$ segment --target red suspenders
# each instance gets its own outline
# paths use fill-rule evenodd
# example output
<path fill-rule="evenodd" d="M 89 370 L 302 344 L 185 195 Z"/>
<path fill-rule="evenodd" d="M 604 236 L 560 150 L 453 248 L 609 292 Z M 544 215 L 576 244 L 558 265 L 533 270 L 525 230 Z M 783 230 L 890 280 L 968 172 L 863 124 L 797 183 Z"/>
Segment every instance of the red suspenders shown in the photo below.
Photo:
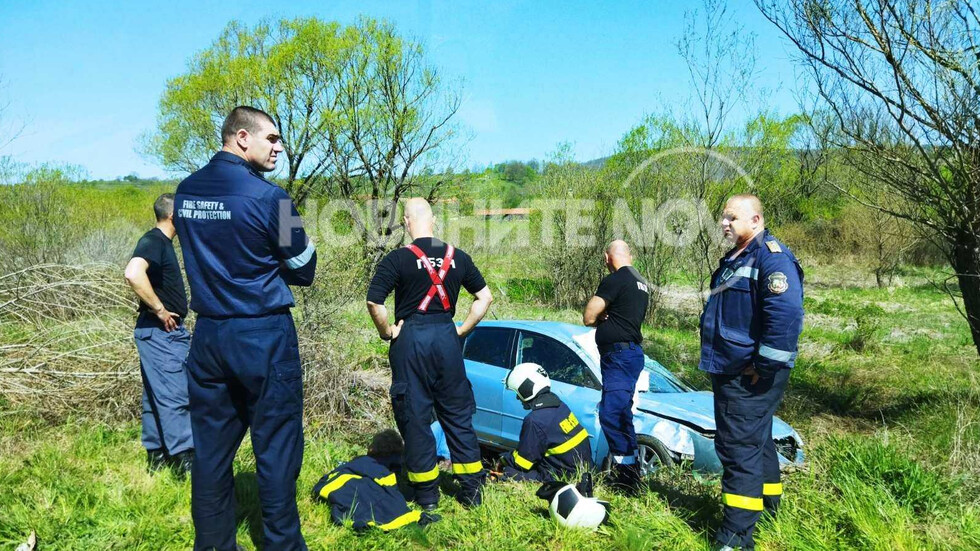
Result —
<path fill-rule="evenodd" d="M 447 273 L 451 266 L 455 250 L 452 245 L 447 244 L 447 250 L 441 266 L 438 273 L 434 268 L 428 258 L 422 250 L 413 244 L 408 244 L 407 248 L 412 251 L 421 262 L 433 283 L 424 299 L 422 300 L 417 309 L 422 312 L 426 312 L 430 303 L 434 296 L 438 293 L 440 299 L 444 310 L 448 312 L 451 308 L 450 300 L 444 286 L 444 280 Z"/>

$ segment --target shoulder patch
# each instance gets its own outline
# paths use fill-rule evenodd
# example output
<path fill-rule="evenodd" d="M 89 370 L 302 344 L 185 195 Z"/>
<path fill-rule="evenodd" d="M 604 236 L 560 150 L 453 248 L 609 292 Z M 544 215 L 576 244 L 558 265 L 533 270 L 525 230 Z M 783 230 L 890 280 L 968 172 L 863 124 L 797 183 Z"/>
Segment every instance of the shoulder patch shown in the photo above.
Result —
<path fill-rule="evenodd" d="M 781 294 L 787 291 L 789 287 L 787 276 L 781 272 L 774 272 L 768 276 L 767 286 L 769 291 L 774 294 Z"/>
<path fill-rule="evenodd" d="M 777 241 L 766 241 L 765 243 L 771 253 L 781 253 L 782 249 Z"/>

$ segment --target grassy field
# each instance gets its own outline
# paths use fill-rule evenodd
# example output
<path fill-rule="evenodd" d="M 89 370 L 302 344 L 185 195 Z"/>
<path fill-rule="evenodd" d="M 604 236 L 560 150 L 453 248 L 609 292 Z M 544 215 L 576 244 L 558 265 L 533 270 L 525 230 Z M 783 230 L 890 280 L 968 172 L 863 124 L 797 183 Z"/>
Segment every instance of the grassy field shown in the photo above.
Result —
<path fill-rule="evenodd" d="M 784 505 L 777 521 L 764 521 L 757 532 L 760 549 L 976 549 L 980 547 L 980 368 L 967 327 L 946 295 L 929 283 L 939 275 L 929 269 L 906 269 L 887 290 L 871 287 L 869 274 L 844 263 L 832 266 L 807 265 L 807 316 L 800 357 L 779 415 L 801 433 L 806 442 L 807 468 L 786 478 Z M 15 407 L 0 394 L 0 549 L 13 548 L 36 530 L 40 549 L 188 549 L 194 537 L 190 516 L 190 484 L 167 473 L 146 473 L 137 417 L 138 383 L 133 379 L 130 396 L 118 397 L 133 412 L 111 421 L 83 410 L 68 418 L 48 415 L 51 406 L 42 399 Z M 613 503 L 612 523 L 595 533 L 559 529 L 548 520 L 544 502 L 534 497 L 535 487 L 513 483 L 490 485 L 483 507 L 468 512 L 444 498 L 442 521 L 426 529 L 410 528 L 394 533 L 356 535 L 348 528 L 331 525 L 327 508 L 308 499 L 312 485 L 337 463 L 364 451 L 370 429 L 393 425 L 383 396 L 377 392 L 345 419 L 309 417 L 307 447 L 298 490 L 303 529 L 311 549 L 704 549 L 720 515 L 718 479 L 677 468 L 658 473 L 643 496 L 632 500 L 611 494 L 601 482 L 597 494 Z M 473 249 L 496 297 L 489 319 L 545 319 L 579 323 L 580 311 L 549 308 L 547 272 L 536 253 Z M 644 327 L 646 351 L 696 388 L 710 388 L 707 378 L 697 370 L 699 302 L 691 287 L 666 288 L 667 306 L 655 326 Z M 386 344 L 377 339 L 358 297 L 334 314 L 323 332 L 330 357 L 386 390 Z M 254 464 L 247 441 L 235 462 L 240 544 L 252 550 L 261 539 Z M 45 331 L 79 330 L 104 325 L 126 362 L 105 369 L 134 369 L 135 355 L 127 336 L 131 310 L 76 315 L 69 322 L 45 321 Z M 14 321 L 0 323 L 0 345 L 17 346 L 39 328 Z M 115 247 L 93 246 L 111 261 L 132 247 L 129 234 Z M 322 266 L 344 261 L 324 254 Z M 315 358 L 307 367 L 309 379 L 319 367 Z M 308 407 L 317 399 L 308 386 Z M 141 214 L 127 208 L 135 224 Z M 111 313 L 113 324 L 101 324 Z"/>

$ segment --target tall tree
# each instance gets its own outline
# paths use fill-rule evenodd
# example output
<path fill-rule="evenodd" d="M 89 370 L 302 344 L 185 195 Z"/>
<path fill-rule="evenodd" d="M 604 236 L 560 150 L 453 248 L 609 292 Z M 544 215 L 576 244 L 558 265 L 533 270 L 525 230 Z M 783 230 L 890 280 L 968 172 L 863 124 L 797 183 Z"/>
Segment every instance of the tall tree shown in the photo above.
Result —
<path fill-rule="evenodd" d="M 818 97 L 835 121 L 834 145 L 847 152 L 846 159 L 872 182 L 871 193 L 857 192 L 859 201 L 913 222 L 941 238 L 946 255 L 958 281 L 964 315 L 970 326 L 974 343 L 980 353 L 980 109 L 980 7 L 971 0 L 934 1 L 930 0 L 809 0 L 787 4 L 773 0 L 755 0 L 765 17 L 778 27 L 799 51 L 799 61 L 811 78 Z M 899 205 L 878 204 L 873 193 L 874 185 L 881 185 L 904 199 Z"/>
<path fill-rule="evenodd" d="M 689 147 L 693 148 L 694 173 L 685 180 L 689 184 L 685 195 L 707 208 L 697 209 L 698 224 L 691 247 L 691 261 L 698 283 L 699 296 L 703 304 L 710 276 L 717 262 L 720 235 L 713 217 L 718 215 L 727 196 L 739 189 L 737 178 L 719 181 L 719 174 L 730 174 L 731 167 L 719 166 L 719 153 L 730 152 L 733 141 L 730 131 L 733 111 L 740 103 L 744 104 L 750 86 L 756 74 L 756 57 L 754 36 L 734 21 L 725 0 L 704 0 L 703 11 L 695 10 L 685 14 L 685 30 L 677 44 L 678 51 L 687 66 L 694 99 L 693 115 L 683 122 L 684 135 Z"/>
<path fill-rule="evenodd" d="M 452 120 L 459 106 L 460 96 L 455 88 L 445 84 L 426 58 L 421 44 L 401 37 L 391 24 L 363 18 L 351 27 L 312 18 L 260 23 L 251 28 L 232 21 L 213 44 L 191 60 L 187 73 L 170 80 L 160 101 L 157 130 L 145 140 L 144 149 L 169 170 L 188 173 L 203 165 L 220 146 L 220 124 L 235 105 L 248 104 L 269 112 L 282 132 L 286 164 L 280 181 L 298 203 L 311 194 L 352 199 L 371 199 L 374 210 L 363 219 L 355 217 L 361 229 L 367 231 L 371 216 L 382 219 L 369 236 L 385 240 L 392 232 L 378 228 L 392 226 L 395 218 L 393 204 L 407 193 L 418 190 L 433 196 L 442 182 L 438 177 L 420 181 L 419 175 L 430 171 L 456 135 Z"/>

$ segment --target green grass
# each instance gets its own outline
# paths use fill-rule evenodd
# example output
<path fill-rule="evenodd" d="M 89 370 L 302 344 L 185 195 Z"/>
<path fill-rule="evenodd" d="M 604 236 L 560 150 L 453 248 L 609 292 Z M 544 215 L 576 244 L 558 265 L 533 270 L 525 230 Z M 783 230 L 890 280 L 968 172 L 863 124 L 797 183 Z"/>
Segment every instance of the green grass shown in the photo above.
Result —
<path fill-rule="evenodd" d="M 927 282 L 938 277 L 935 269 L 906 270 L 898 286 L 882 290 L 867 285 L 867 273 L 839 273 L 845 268 L 818 266 L 808 272 L 806 328 L 801 339 L 801 354 L 779 415 L 801 432 L 806 443 L 807 469 L 786 477 L 784 506 L 777 521 L 763 521 L 757 529 L 759 549 L 931 549 L 980 549 L 980 367 L 967 327 L 946 296 Z M 166 473 L 147 474 L 136 420 L 107 425 L 82 418 L 46 425 L 34 411 L 12 411 L 0 397 L 0 548 L 13 548 L 35 529 L 42 549 L 187 549 L 193 540 L 189 484 Z M 362 452 L 368 437 L 312 418 L 298 490 L 304 532 L 312 549 L 704 549 L 720 518 L 718 478 L 674 470 L 662 472 L 651 482 L 651 490 L 635 500 L 613 495 L 600 483 L 599 495 L 612 501 L 614 523 L 594 533 L 559 529 L 546 517 L 544 503 L 533 496 L 535 487 L 511 483 L 489 486 L 484 507 L 467 512 L 448 499 L 442 503 L 443 520 L 427 529 L 357 535 L 350 529 L 331 525 L 327 507 L 312 503 L 307 495 L 314 482 L 337 463 Z M 580 323 L 581 311 L 549 307 L 550 285 L 541 258 L 522 252 L 474 251 L 497 299 L 487 319 L 538 319 Z M 709 389 L 708 378 L 696 369 L 700 345 L 689 304 L 685 309 L 662 311 L 654 324 L 643 326 L 645 350 L 695 388 Z M 355 369 L 387 370 L 387 345 L 377 339 L 358 294 L 324 328 L 337 355 Z M 247 441 L 236 461 L 240 544 L 251 550 L 260 533 L 254 463 Z M 32 329 L 7 322 L 0 324 L 0 343 L 21 341 Z M 458 305 L 460 319 L 471 301 L 465 296 Z"/>

